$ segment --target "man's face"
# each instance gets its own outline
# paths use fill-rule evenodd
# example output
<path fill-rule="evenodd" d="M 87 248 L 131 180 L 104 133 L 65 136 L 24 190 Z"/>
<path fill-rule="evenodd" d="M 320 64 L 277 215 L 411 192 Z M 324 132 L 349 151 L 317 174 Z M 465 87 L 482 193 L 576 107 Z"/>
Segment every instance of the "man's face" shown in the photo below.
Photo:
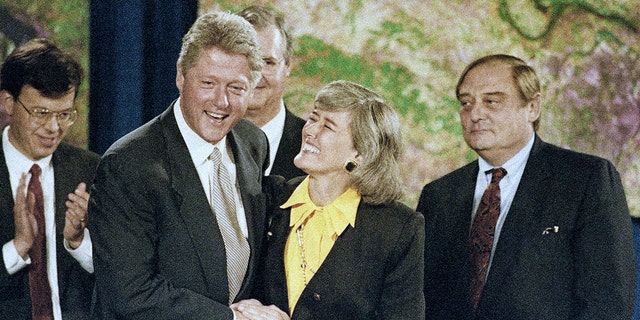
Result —
<path fill-rule="evenodd" d="M 33 108 L 46 109 L 52 113 L 73 110 L 73 106 L 75 97 L 75 88 L 59 98 L 49 98 L 44 96 L 36 89 L 29 85 L 25 85 L 18 97 L 14 97 L 6 91 L 0 92 L 0 98 L 8 114 L 11 116 L 9 125 L 10 125 L 8 134 L 9 140 L 20 152 L 31 160 L 36 161 L 52 154 L 56 149 L 68 131 L 69 126 L 64 123 L 59 123 L 54 113 L 45 123 L 40 123 L 29 114 L 35 109 Z"/>
<path fill-rule="evenodd" d="M 247 108 L 247 103 L 252 91 L 250 67 L 247 59 L 244 55 L 236 54 L 228 54 L 214 46 L 204 50 L 196 62 L 183 74 L 178 64 L 176 82 L 180 95 L 181 110 L 189 127 L 205 140 L 211 143 L 218 143 L 242 118 Z"/>
<path fill-rule="evenodd" d="M 272 26 L 257 31 L 261 54 L 265 64 L 262 74 L 262 78 L 255 88 L 253 96 L 250 100 L 248 112 L 259 112 L 266 107 L 272 109 L 279 107 L 285 87 L 286 80 L 290 73 L 290 65 L 284 61 L 284 55 L 286 48 L 286 43 L 278 29 Z"/>
<path fill-rule="evenodd" d="M 498 63 L 488 63 L 476 67 L 467 73 L 460 87 L 458 99 L 460 103 L 460 116 L 464 138 L 467 144 L 492 165 L 498 166 L 503 164 L 525 146 L 533 134 L 533 123 L 539 116 L 539 95 L 531 101 L 524 101 L 512 78 L 510 65 Z"/>

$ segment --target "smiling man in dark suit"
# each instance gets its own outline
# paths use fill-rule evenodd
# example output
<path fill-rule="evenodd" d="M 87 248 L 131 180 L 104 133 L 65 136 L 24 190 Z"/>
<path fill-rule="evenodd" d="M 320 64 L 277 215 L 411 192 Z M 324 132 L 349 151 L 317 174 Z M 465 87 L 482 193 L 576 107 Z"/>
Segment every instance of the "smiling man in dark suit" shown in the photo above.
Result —
<path fill-rule="evenodd" d="M 94 282 L 91 240 L 87 228 L 87 185 L 91 184 L 100 158 L 96 154 L 62 142 L 77 117 L 74 103 L 82 77 L 82 69 L 76 60 L 47 39 L 33 39 L 13 50 L 2 64 L 0 75 L 0 103 L 11 117 L 9 125 L 2 130 L 2 140 L 0 144 L 0 244 L 2 248 L 0 263 L 0 319 L 89 319 Z"/>
<path fill-rule="evenodd" d="M 177 64 L 176 84 L 181 95 L 165 112 L 113 144 L 103 157 L 93 187 L 89 210 L 95 257 L 98 308 L 102 318 L 111 319 L 245 319 L 228 308 L 231 302 L 250 297 L 266 226 L 266 205 L 261 183 L 264 171 L 269 163 L 266 137 L 258 127 L 242 119 L 255 84 L 259 81 L 262 64 L 255 31 L 241 16 L 216 11 L 199 17 L 184 38 Z"/>
<path fill-rule="evenodd" d="M 304 120 L 294 115 L 284 104 L 283 95 L 288 77 L 291 71 L 291 61 L 293 54 L 293 40 L 282 15 L 261 6 L 250 6 L 237 13 L 251 23 L 257 31 L 261 54 L 265 65 L 262 76 L 255 89 L 249 103 L 245 117 L 263 130 L 266 134 L 269 142 L 271 166 L 266 170 L 265 174 L 279 175 L 289 179 L 306 174 L 294 165 L 293 160 L 298 153 L 302 140 L 302 127 L 306 124 Z"/>
<path fill-rule="evenodd" d="M 611 163 L 604 159 L 560 148 L 543 142 L 536 133 L 541 110 L 540 84 L 534 70 L 516 57 L 505 55 L 493 55 L 476 60 L 465 69 L 457 84 L 456 95 L 460 103 L 460 117 L 465 141 L 479 155 L 479 159 L 426 185 L 422 192 L 417 209 L 426 216 L 425 280 L 426 319 L 631 319 L 635 281 L 634 259 L 629 212 L 619 174 Z"/>

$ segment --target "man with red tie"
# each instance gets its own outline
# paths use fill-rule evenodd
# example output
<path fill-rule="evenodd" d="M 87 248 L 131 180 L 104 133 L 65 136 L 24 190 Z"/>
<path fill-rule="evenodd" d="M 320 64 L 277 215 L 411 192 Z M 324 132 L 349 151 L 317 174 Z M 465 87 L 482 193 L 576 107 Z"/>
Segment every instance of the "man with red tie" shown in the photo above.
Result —
<path fill-rule="evenodd" d="M 426 185 L 421 194 L 417 210 L 425 215 L 426 229 L 425 262 L 426 319 L 630 319 L 633 309 L 635 269 L 630 217 L 620 177 L 614 166 L 605 159 L 560 148 L 542 141 L 537 133 L 541 110 L 540 83 L 534 70 L 519 58 L 502 54 L 483 57 L 471 63 L 463 72 L 456 89 L 464 142 L 478 154 L 478 159 Z"/>
<path fill-rule="evenodd" d="M 34 39 L 18 47 L 5 59 L 0 70 L 0 103 L 10 116 L 9 125 L 2 130 L 2 140 L 0 145 L 0 244 L 3 248 L 0 263 L 0 319 L 89 319 L 94 278 L 91 242 L 86 220 L 88 199 L 87 184 L 91 184 L 99 161 L 99 155 L 61 142 L 77 117 L 74 103 L 82 77 L 82 70 L 77 61 L 47 39 Z"/>

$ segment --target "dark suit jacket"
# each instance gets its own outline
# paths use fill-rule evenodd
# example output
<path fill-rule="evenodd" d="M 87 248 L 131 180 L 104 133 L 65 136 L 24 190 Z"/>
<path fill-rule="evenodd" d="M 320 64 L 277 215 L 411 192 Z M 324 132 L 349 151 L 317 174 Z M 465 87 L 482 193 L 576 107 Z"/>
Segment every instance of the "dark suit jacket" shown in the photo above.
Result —
<path fill-rule="evenodd" d="M 422 216 L 404 205 L 396 202 L 388 205 L 372 205 L 361 202 L 356 217 L 355 228 L 349 226 L 338 239 L 322 265 L 304 290 L 295 308 L 292 319 L 419 319 L 424 316 L 424 298 L 422 292 L 424 234 L 423 230 L 424 220 Z M 263 303 L 274 304 L 289 313 L 284 264 L 284 248 L 290 232 L 289 222 L 290 210 L 277 210 L 271 222 L 266 261 Z M 291 181 L 279 202 L 283 203 L 304 177 Z"/>
<path fill-rule="evenodd" d="M 502 229 L 486 284 L 478 308 L 478 319 L 630 319 L 633 308 L 635 270 L 630 216 L 619 175 L 611 163 L 603 159 L 559 148 L 542 142 L 537 135 L 514 199 Z M 425 290 L 427 319 L 473 319 L 468 299 L 469 268 L 467 246 L 478 166 L 477 160 L 425 186 L 416 209 L 425 214 L 426 224 L 425 273 Z M 544 229 L 558 225 L 558 232 L 543 233 Z"/>
<path fill-rule="evenodd" d="M 302 129 L 306 121 L 296 116 L 287 109 L 286 110 L 284 128 L 283 133 L 270 174 L 283 176 L 288 180 L 298 176 L 306 175 L 303 171 L 294 165 L 293 160 L 300 150 L 302 141 Z"/>
<path fill-rule="evenodd" d="M 232 319 L 233 315 L 228 306 L 228 290 L 224 244 L 213 212 L 208 202 L 196 170 L 170 107 L 159 116 L 114 143 L 104 155 L 93 186 L 89 210 L 90 228 L 94 246 L 94 259 L 97 288 L 97 308 L 104 319 Z M 261 130 L 246 120 L 241 120 L 227 136 L 235 160 L 239 187 L 246 214 L 249 234 L 248 239 L 252 253 L 244 282 L 236 300 L 252 297 L 253 281 L 265 234 L 265 198 L 261 188 L 262 173 L 268 164 L 266 136 Z"/>
<path fill-rule="evenodd" d="M 73 193 L 79 183 L 84 182 L 90 186 L 100 159 L 98 155 L 62 142 L 52 156 L 55 184 L 55 199 L 56 249 L 58 281 L 61 308 L 64 319 L 88 319 L 94 282 L 93 275 L 84 270 L 80 265 L 65 249 L 63 243 L 63 235 L 66 207 L 65 203 L 69 193 Z M 9 275 L 3 259 L 0 259 L 0 319 L 31 319 L 31 305 L 28 275 L 28 268 L 24 268 L 14 275 Z M 14 204 L 9 175 L 1 142 L 0 144 L 0 247 L 15 237 L 15 232 L 13 208 Z"/>

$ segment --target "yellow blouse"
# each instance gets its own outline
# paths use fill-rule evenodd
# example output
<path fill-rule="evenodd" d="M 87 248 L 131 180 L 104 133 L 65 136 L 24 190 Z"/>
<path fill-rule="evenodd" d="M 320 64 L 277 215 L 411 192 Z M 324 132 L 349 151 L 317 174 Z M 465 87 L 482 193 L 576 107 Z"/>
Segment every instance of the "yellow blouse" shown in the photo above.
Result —
<path fill-rule="evenodd" d="M 355 228 L 355 221 L 357 210 L 361 197 L 355 189 L 350 188 L 329 205 L 322 207 L 318 207 L 311 201 L 308 190 L 309 182 L 309 176 L 296 189 L 291 196 L 280 208 L 284 209 L 291 207 L 290 220 L 291 231 L 285 247 L 284 260 L 289 302 L 289 307 L 291 314 L 303 290 L 317 271 L 332 248 L 336 240 L 349 225 Z"/>

